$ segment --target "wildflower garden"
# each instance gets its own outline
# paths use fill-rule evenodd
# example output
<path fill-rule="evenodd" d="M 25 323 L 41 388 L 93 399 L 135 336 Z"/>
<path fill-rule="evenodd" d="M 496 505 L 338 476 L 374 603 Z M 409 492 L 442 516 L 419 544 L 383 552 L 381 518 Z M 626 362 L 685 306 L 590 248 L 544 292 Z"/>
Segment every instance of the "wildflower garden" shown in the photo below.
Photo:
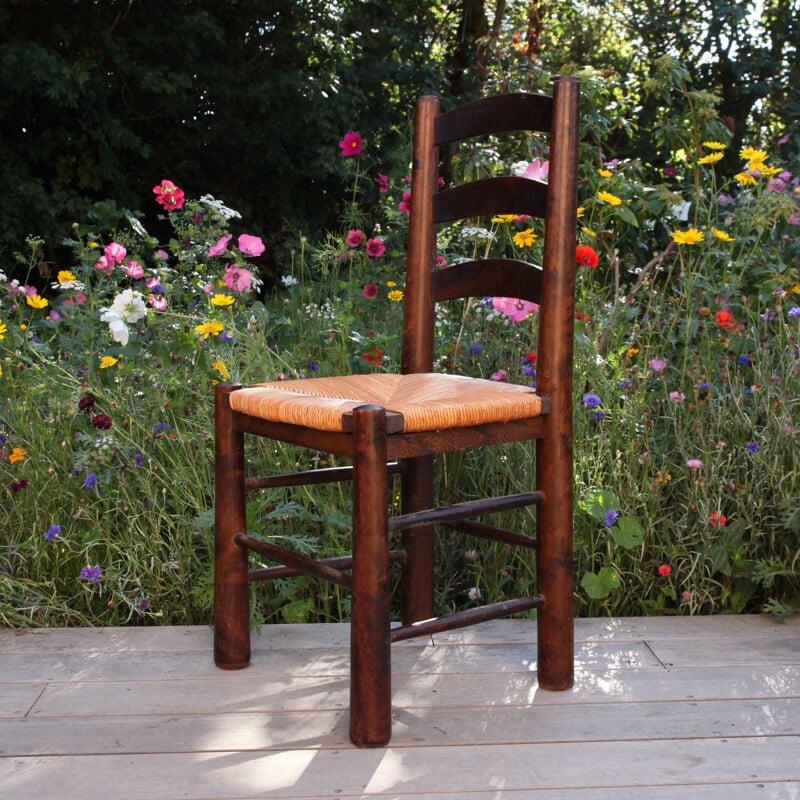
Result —
<path fill-rule="evenodd" d="M 339 228 L 313 241 L 299 231 L 277 257 L 274 275 L 258 268 L 265 243 L 235 211 L 236 198 L 185 195 L 178 175 L 155 175 L 151 205 L 135 213 L 104 202 L 66 233 L 70 258 L 56 265 L 42 260 L 43 241 L 31 236 L 0 274 L 0 622 L 5 625 L 198 624 L 211 619 L 213 530 L 213 385 L 219 381 L 245 382 L 398 369 L 408 203 L 413 190 L 403 170 L 394 175 L 360 134 L 354 127 L 326 145 L 349 181 Z M 608 142 L 621 114 L 600 72 L 582 70 L 583 138 L 577 276 L 575 431 L 575 601 L 579 616 L 767 612 L 784 617 L 800 609 L 800 162 L 797 138 L 734 147 L 710 93 L 692 88 L 686 70 L 666 59 L 654 66 L 651 97 L 669 110 L 652 136 L 658 159 L 617 161 Z M 512 298 L 477 297 L 440 309 L 437 369 L 520 383 L 536 383 L 535 306 Z M 348 547 L 347 487 L 264 493 L 251 500 L 252 531 L 317 555 L 339 554 Z M 532 556 L 441 533 L 438 544 L 441 577 L 436 601 L 441 611 L 516 594 L 536 577 Z M 532 454 L 528 444 L 498 447 L 489 459 L 467 452 L 446 455 L 438 463 L 447 500 L 470 499 L 488 484 L 520 491 L 531 484 Z M 441 235 L 439 269 L 478 252 L 540 260 L 543 233 L 529 218 L 512 216 L 476 221 Z M 258 622 L 347 620 L 348 596 L 308 578 L 259 586 L 255 611 Z M 491 140 L 454 160 L 452 174 L 507 173 L 547 180 L 546 139 Z M 266 443 L 252 457 L 277 472 L 323 457 Z M 513 511 L 506 523 L 534 531 L 529 511 Z"/>

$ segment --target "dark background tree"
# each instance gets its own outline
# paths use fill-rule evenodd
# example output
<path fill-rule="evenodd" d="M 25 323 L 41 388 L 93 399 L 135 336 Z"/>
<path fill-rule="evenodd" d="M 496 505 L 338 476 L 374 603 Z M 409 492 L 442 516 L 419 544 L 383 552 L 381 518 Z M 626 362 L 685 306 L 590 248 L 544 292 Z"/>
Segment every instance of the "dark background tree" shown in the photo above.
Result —
<path fill-rule="evenodd" d="M 251 229 L 277 240 L 289 220 L 310 230 L 335 220 L 339 190 L 338 141 L 347 130 L 358 129 L 373 148 L 389 152 L 400 142 L 407 113 L 419 91 L 440 88 L 429 52 L 430 19 L 425 5 L 413 0 L 327 3 L 248 0 L 7 0 L 0 10 L 0 183 L 0 250 L 21 249 L 27 233 L 59 242 L 71 221 L 84 219 L 89 204 L 107 197 L 130 209 L 149 208 L 152 187 L 167 177 L 195 196 L 208 192 L 241 211 Z"/>
<path fill-rule="evenodd" d="M 513 83 L 505 70 L 556 72 L 570 65 L 600 67 L 628 98 L 641 97 L 634 122 L 612 145 L 621 154 L 649 160 L 661 110 L 644 93 L 654 59 L 666 52 L 688 65 L 696 87 L 718 92 L 738 142 L 748 133 L 756 140 L 796 129 L 800 108 L 800 0 L 666 2 L 662 0 L 530 0 L 521 3 L 502 0 L 337 0 L 7 0 L 0 7 L 0 255 L 7 273 L 10 252 L 21 249 L 28 233 L 59 243 L 73 221 L 84 221 L 92 203 L 111 197 L 119 207 L 151 210 L 151 188 L 163 178 L 173 179 L 192 196 L 209 193 L 241 211 L 248 227 L 277 246 L 300 230 L 309 235 L 336 223 L 342 190 L 337 143 L 346 130 L 358 129 L 389 173 L 392 158 L 407 160 L 408 118 L 417 94 L 428 90 L 444 95 L 444 103 L 478 94 L 485 84 L 505 90 Z M 510 48 L 515 30 L 530 50 Z"/>

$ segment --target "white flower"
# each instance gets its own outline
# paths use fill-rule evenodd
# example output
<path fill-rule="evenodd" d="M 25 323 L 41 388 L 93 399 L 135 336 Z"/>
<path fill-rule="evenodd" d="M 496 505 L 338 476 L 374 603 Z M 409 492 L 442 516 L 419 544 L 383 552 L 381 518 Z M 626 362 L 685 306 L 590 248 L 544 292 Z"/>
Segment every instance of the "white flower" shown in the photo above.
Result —
<path fill-rule="evenodd" d="M 124 346 L 129 341 L 129 331 L 126 323 L 134 323 L 147 315 L 147 307 L 140 292 L 126 289 L 115 298 L 110 308 L 102 308 L 100 320 L 109 323 L 110 332 L 113 339 Z"/>
<path fill-rule="evenodd" d="M 282 283 L 285 287 L 289 287 L 298 284 L 298 279 L 291 275 L 285 275 L 280 278 Z"/>
<path fill-rule="evenodd" d="M 0 271 L 0 282 L 7 282 L 7 277 L 3 271 L 1 269 Z"/>
<path fill-rule="evenodd" d="M 200 202 L 209 206 L 219 213 L 226 220 L 233 218 L 241 218 L 241 214 L 238 212 L 224 205 L 222 201 L 215 199 L 211 194 L 207 194 L 200 197 Z"/>
<path fill-rule="evenodd" d="M 476 587 L 471 587 L 468 592 L 468 596 L 471 601 L 475 602 L 481 599 L 482 595 L 480 588 Z"/>

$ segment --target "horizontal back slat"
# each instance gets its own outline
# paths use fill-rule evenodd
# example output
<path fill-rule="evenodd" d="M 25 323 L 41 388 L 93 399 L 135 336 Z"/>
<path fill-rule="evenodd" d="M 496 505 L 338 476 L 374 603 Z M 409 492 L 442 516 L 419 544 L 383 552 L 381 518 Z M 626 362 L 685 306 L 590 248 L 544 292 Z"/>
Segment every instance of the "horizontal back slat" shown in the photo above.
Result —
<path fill-rule="evenodd" d="M 517 298 L 533 302 L 540 302 L 542 271 L 540 266 L 513 259 L 490 259 L 478 261 L 469 261 L 431 272 L 431 287 L 432 297 L 435 302 L 468 297 L 501 296 Z"/>
<path fill-rule="evenodd" d="M 439 145 L 489 133 L 497 133 L 520 130 L 549 131 L 552 110 L 552 98 L 544 95 L 520 94 L 507 94 L 480 99 L 439 115 L 435 121 L 435 144 Z"/>
<path fill-rule="evenodd" d="M 497 177 L 484 179 L 438 192 L 433 197 L 433 218 L 436 223 L 482 216 L 491 216 L 499 214 L 527 214 L 538 217 L 544 217 L 546 209 L 547 185 L 527 178 L 515 177 Z"/>

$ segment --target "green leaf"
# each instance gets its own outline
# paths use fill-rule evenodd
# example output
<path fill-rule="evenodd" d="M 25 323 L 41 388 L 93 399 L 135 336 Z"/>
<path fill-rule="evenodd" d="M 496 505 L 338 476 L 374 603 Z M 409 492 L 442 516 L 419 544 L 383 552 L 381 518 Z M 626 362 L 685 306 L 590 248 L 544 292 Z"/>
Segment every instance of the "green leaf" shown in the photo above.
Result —
<path fill-rule="evenodd" d="M 312 608 L 313 602 L 311 598 L 305 598 L 292 601 L 281 608 L 281 614 L 285 622 L 289 624 L 306 623 Z"/>
<path fill-rule="evenodd" d="M 603 522 L 606 512 L 617 507 L 618 503 L 616 496 L 612 492 L 604 491 L 594 491 L 586 493 L 583 499 L 579 501 L 578 505 L 579 509 L 590 515 L 597 521 Z"/>
<path fill-rule="evenodd" d="M 621 547 L 628 549 L 634 548 L 640 545 L 644 537 L 644 531 L 640 523 L 634 517 L 621 517 L 609 531 L 614 543 Z"/>
<path fill-rule="evenodd" d="M 586 573 L 581 580 L 581 585 L 591 599 L 603 599 L 608 596 L 611 592 L 619 588 L 621 584 L 619 576 L 613 568 L 609 567 L 603 567 L 597 574 L 593 573 Z"/>

